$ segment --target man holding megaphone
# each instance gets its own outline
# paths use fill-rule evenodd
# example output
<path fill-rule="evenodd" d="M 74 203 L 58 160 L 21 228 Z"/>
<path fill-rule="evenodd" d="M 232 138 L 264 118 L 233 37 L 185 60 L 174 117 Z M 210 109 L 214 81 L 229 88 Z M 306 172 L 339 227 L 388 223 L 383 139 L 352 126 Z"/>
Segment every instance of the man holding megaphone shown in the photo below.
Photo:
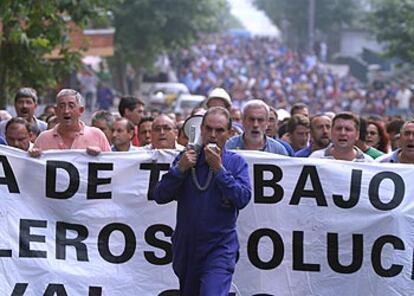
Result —
<path fill-rule="evenodd" d="M 176 158 L 169 171 L 162 178 L 155 188 L 154 197 L 157 203 L 162 204 L 177 200 L 177 216 L 176 227 L 172 238 L 173 246 L 173 269 L 179 279 L 181 295 L 228 295 L 236 262 L 236 255 L 239 247 L 236 230 L 236 222 L 239 210 L 247 205 L 251 197 L 251 188 L 247 162 L 240 155 L 226 150 L 224 146 L 229 134 L 231 126 L 231 118 L 229 112 L 221 107 L 211 107 L 201 119 L 201 134 L 199 143 L 194 143 Z"/>

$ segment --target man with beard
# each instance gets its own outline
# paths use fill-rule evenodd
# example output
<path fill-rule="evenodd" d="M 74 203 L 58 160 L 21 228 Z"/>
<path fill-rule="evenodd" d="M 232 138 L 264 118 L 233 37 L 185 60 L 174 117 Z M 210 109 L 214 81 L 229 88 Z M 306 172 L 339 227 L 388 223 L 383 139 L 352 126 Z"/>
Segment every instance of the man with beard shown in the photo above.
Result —
<path fill-rule="evenodd" d="M 331 133 L 331 119 L 327 116 L 322 114 L 320 115 L 316 115 L 312 117 L 310 121 L 310 125 L 311 143 L 306 147 L 296 152 L 295 157 L 308 157 L 314 151 L 325 148 L 330 144 L 331 140 L 330 141 Z"/>
<path fill-rule="evenodd" d="M 269 111 L 269 106 L 260 100 L 251 100 L 244 106 L 243 113 L 243 117 L 242 121 L 244 130 L 243 134 L 235 136 L 228 140 L 226 144 L 226 149 L 258 150 L 283 155 L 288 155 L 286 149 L 279 142 L 265 135 L 268 124 L 270 109 Z"/>
<path fill-rule="evenodd" d="M 17 92 L 15 96 L 15 101 L 14 105 L 17 117 L 21 117 L 25 119 L 29 124 L 33 125 L 37 125 L 40 132 L 41 132 L 47 129 L 47 125 L 46 122 L 37 119 L 34 115 L 38 100 L 37 94 L 35 90 L 31 88 L 26 87 L 24 88 L 20 88 Z M 2 121 L 0 124 L 0 136 L 5 137 L 5 127 L 8 121 Z"/>
<path fill-rule="evenodd" d="M 402 127 L 400 133 L 400 148 L 399 148 L 391 153 L 380 157 L 375 160 L 383 163 L 399 163 L 414 164 L 414 120 L 405 123 Z"/>
<path fill-rule="evenodd" d="M 312 158 L 321 158 L 360 162 L 373 162 L 373 159 L 369 156 L 363 153 L 356 145 L 356 143 L 359 138 L 359 127 L 360 125 L 359 118 L 350 112 L 337 113 L 332 121 L 331 136 L 332 144 L 325 148 L 313 152 L 309 157 Z"/>
<path fill-rule="evenodd" d="M 57 95 L 57 106 L 56 113 L 59 123 L 52 129 L 42 132 L 36 140 L 35 144 L 33 149 L 29 150 L 29 154 L 34 157 L 38 157 L 43 150 L 56 149 L 86 149 L 87 153 L 91 155 L 96 155 L 103 151 L 111 151 L 109 143 L 104 133 L 98 128 L 86 126 L 80 119 L 84 109 L 83 96 L 78 92 L 71 89 L 62 89 Z"/>

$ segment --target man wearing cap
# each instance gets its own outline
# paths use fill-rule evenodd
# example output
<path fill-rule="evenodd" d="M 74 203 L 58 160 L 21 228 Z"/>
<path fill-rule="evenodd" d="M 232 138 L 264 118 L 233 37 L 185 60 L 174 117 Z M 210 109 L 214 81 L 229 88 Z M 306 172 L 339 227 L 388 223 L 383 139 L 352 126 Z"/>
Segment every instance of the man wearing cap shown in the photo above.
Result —
<path fill-rule="evenodd" d="M 47 129 L 47 124 L 43 121 L 37 119 L 34 115 L 35 110 L 37 106 L 38 99 L 36 91 L 32 88 L 24 87 L 25 88 L 20 88 L 17 92 L 15 96 L 15 101 L 14 105 L 17 116 L 26 119 L 27 122 L 32 125 L 37 125 L 40 131 L 41 132 Z M 6 120 L 0 123 L 0 136 L 5 137 L 5 127 L 8 121 Z"/>
<path fill-rule="evenodd" d="M 221 107 L 225 108 L 230 112 L 231 108 L 231 104 L 232 104 L 230 96 L 223 88 L 216 88 L 211 91 L 211 92 L 208 97 L 206 103 L 206 105 L 208 109 L 212 107 Z"/>

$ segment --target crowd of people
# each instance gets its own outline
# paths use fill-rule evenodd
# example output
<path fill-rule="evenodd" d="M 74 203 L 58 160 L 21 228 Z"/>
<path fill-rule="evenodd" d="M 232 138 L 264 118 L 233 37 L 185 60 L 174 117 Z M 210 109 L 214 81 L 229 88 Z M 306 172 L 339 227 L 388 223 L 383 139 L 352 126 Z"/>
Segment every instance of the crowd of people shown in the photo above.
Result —
<path fill-rule="evenodd" d="M 289 110 L 294 103 L 303 103 L 308 105 L 311 113 L 349 111 L 357 114 L 387 116 L 400 115 L 408 119 L 412 114 L 411 109 L 412 93 L 408 84 L 376 80 L 372 85 L 365 85 L 350 75 L 337 76 L 326 63 L 320 61 L 318 55 L 311 53 L 299 53 L 291 51 L 275 39 L 271 38 L 248 38 L 228 35 L 208 36 L 189 49 L 185 49 L 174 56 L 173 61 L 178 74 L 179 81 L 187 85 L 192 93 L 206 95 L 215 87 L 222 87 L 231 93 L 234 106 L 241 107 L 252 98 L 260 98 L 273 107 L 282 108 Z"/>
<path fill-rule="evenodd" d="M 177 224 L 173 238 L 173 268 L 179 278 L 182 295 L 227 295 L 236 262 L 238 244 L 235 226 L 238 212 L 248 204 L 252 192 L 247 163 L 240 155 L 229 150 L 253 150 L 293 157 L 325 158 L 346 161 L 414 164 L 414 122 L 411 118 L 411 92 L 403 84 L 400 89 L 376 89 L 362 94 L 360 83 L 348 75 L 339 79 L 312 55 L 299 56 L 268 39 L 257 39 L 250 43 L 243 39 L 222 36 L 215 44 L 207 42 L 182 53 L 175 62 L 180 61 L 179 79 L 187 84 L 192 92 L 207 94 L 207 100 L 186 118 L 179 114 L 151 111 L 139 97 L 125 95 L 119 99 L 118 112 L 114 113 L 103 108 L 94 113 L 90 123 L 82 122 L 82 114 L 90 105 L 78 91 L 64 88 L 57 93 L 55 104 L 47 106 L 39 119 L 34 116 L 38 101 L 37 91 L 27 87 L 17 90 L 14 100 L 16 118 L 0 111 L 0 143 L 26 151 L 32 157 L 40 157 L 46 149 L 83 149 L 92 156 L 111 151 L 119 153 L 155 149 L 174 149 L 181 151 L 154 191 L 154 201 L 163 204 L 174 200 L 178 201 Z M 200 142 L 194 143 L 193 135 L 186 132 L 186 125 L 193 116 L 203 117 L 200 126 L 195 128 L 201 131 Z M 387 108 L 391 108 L 395 99 L 397 112 L 408 118 L 384 118 Z M 289 109 L 289 116 L 282 119 L 276 107 Z M 361 116 L 364 110 L 371 110 L 367 116 Z"/>

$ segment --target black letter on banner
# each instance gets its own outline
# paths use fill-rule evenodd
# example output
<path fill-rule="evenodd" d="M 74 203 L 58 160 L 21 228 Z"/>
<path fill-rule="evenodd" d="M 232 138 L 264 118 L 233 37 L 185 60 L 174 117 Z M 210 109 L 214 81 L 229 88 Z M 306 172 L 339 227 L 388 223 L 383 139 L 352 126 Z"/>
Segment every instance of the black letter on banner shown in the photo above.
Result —
<path fill-rule="evenodd" d="M 14 288 L 12 292 L 11 296 L 23 296 L 28 286 L 28 283 L 17 283 Z"/>
<path fill-rule="evenodd" d="M 181 295 L 179 290 L 175 290 L 171 289 L 172 290 L 167 290 L 162 292 L 159 294 L 157 295 L 160 296 L 179 296 Z"/>
<path fill-rule="evenodd" d="M 327 206 L 326 200 L 318 174 L 315 166 L 304 166 L 299 178 L 298 182 L 296 186 L 291 200 L 289 204 L 294 205 L 298 205 L 302 197 L 308 197 L 315 198 L 318 206 Z M 313 190 L 304 190 L 305 187 L 308 176 L 309 176 L 311 181 Z"/>
<path fill-rule="evenodd" d="M 379 276 L 386 277 L 393 277 L 397 275 L 402 271 L 403 267 L 402 265 L 392 264 L 389 269 L 385 269 L 382 265 L 381 258 L 382 250 L 385 244 L 390 243 L 395 249 L 400 250 L 405 250 L 404 242 L 399 238 L 395 236 L 391 235 L 382 236 L 375 241 L 372 248 L 371 259 L 372 264 L 375 271 Z"/>
<path fill-rule="evenodd" d="M 149 263 L 156 265 L 164 265 L 168 264 L 172 262 L 172 247 L 170 243 L 156 238 L 156 233 L 161 232 L 167 237 L 171 237 L 173 232 L 172 228 L 166 225 L 157 224 L 155 225 L 151 225 L 145 232 L 145 241 L 150 245 L 157 248 L 161 249 L 165 251 L 165 256 L 160 258 L 155 256 L 155 252 L 144 251 L 144 256 Z"/>
<path fill-rule="evenodd" d="M 69 162 L 59 161 L 47 161 L 46 166 L 46 197 L 58 199 L 67 199 L 73 196 L 77 191 L 79 187 L 79 173 L 75 166 Z M 57 169 L 64 169 L 69 175 L 68 179 L 70 183 L 66 191 L 60 192 L 56 192 L 56 181 Z"/>
<path fill-rule="evenodd" d="M 351 264 L 347 265 L 348 266 L 342 265 L 339 261 L 339 252 L 338 233 L 327 233 L 328 258 L 328 262 L 333 271 L 346 274 L 353 273 L 357 271 L 361 268 L 363 260 L 363 234 L 352 234 L 352 259 Z"/>
<path fill-rule="evenodd" d="M 341 208 L 351 208 L 355 206 L 358 202 L 360 197 L 361 189 L 362 170 L 352 170 L 351 178 L 350 197 L 347 201 L 343 197 L 343 195 L 333 194 L 333 200 L 335 204 L 336 205 Z"/>
<path fill-rule="evenodd" d="M 32 227 L 47 228 L 47 220 L 39 220 L 21 219 L 20 222 L 19 250 L 19 257 L 38 258 L 46 258 L 46 251 L 38 251 L 30 249 L 30 242 L 40 242 L 45 243 L 45 236 L 41 235 L 34 235 L 30 234 L 30 228 Z"/>
<path fill-rule="evenodd" d="M 399 206 L 403 199 L 405 192 L 405 185 L 403 179 L 398 174 L 391 172 L 382 172 L 375 175 L 372 179 L 369 185 L 369 198 L 372 205 L 376 208 L 384 211 L 391 210 Z M 381 183 L 385 179 L 390 179 L 394 184 L 394 195 L 392 199 L 389 203 L 384 203 L 380 200 L 379 195 L 379 187 Z"/>
<path fill-rule="evenodd" d="M 66 259 L 66 246 L 71 246 L 75 247 L 78 261 L 88 261 L 88 254 L 87 247 L 84 243 L 80 243 L 88 237 L 88 231 L 86 227 L 82 225 L 76 224 L 71 224 L 63 222 L 56 222 L 56 259 Z M 77 238 L 67 238 L 66 235 L 67 230 L 72 230 L 77 232 Z"/>
<path fill-rule="evenodd" d="M 8 249 L 3 249 L 5 250 L 0 250 L 0 257 L 12 257 L 12 250 Z"/>
<path fill-rule="evenodd" d="M 123 263 L 129 260 L 134 254 L 136 247 L 136 238 L 134 233 L 132 229 L 127 225 L 120 223 L 113 223 L 105 226 L 100 232 L 98 236 L 98 250 L 102 258 L 108 262 L 112 263 L 117 264 Z M 120 231 L 124 235 L 125 241 L 125 246 L 124 250 L 121 255 L 115 256 L 110 252 L 109 245 L 109 238 L 113 231 Z"/>
<path fill-rule="evenodd" d="M 0 178 L 0 185 L 7 185 L 8 189 L 10 193 L 20 193 L 19 186 L 18 188 L 17 182 L 9 162 L 8 161 L 7 157 L 3 155 L 0 155 L 0 161 L 2 164 L 5 176 Z"/>
<path fill-rule="evenodd" d="M 159 180 L 161 171 L 168 171 L 171 164 L 167 163 L 143 163 L 141 164 L 140 165 L 140 169 L 143 170 L 150 170 L 150 177 L 147 196 L 148 200 L 153 200 L 153 192 L 157 183 Z"/>
<path fill-rule="evenodd" d="M 97 186 L 105 184 L 111 184 L 111 178 L 98 178 L 98 171 L 113 171 L 113 163 L 89 163 L 88 172 L 88 182 L 87 195 L 87 199 L 111 199 L 111 192 L 97 192 Z"/>
<path fill-rule="evenodd" d="M 256 267 L 263 270 L 268 270 L 273 269 L 280 265 L 283 259 L 284 255 L 284 246 L 283 241 L 281 237 L 277 232 L 272 229 L 265 228 L 263 229 L 259 229 L 253 232 L 250 236 L 248 240 L 248 257 L 251 263 Z M 273 246 L 273 255 L 271 259 L 267 262 L 262 261 L 259 256 L 258 251 L 258 246 L 261 238 L 267 236 L 272 240 Z"/>
<path fill-rule="evenodd" d="M 292 243 L 293 251 L 293 270 L 306 271 L 314 271 L 319 272 L 320 270 L 320 265 L 318 264 L 304 263 L 304 232 L 302 231 L 293 231 L 293 239 Z"/>
<path fill-rule="evenodd" d="M 64 287 L 64 285 L 60 284 L 49 284 L 43 296 L 67 296 L 67 293 Z"/>
<path fill-rule="evenodd" d="M 101 296 L 102 294 L 102 287 L 98 287 L 92 286 L 90 287 L 89 288 L 89 296 Z"/>
<path fill-rule="evenodd" d="M 271 165 L 253 164 L 254 174 L 254 203 L 260 203 L 269 204 L 276 203 L 282 200 L 284 192 L 283 188 L 277 184 L 283 177 L 283 173 L 279 166 Z M 270 196 L 264 196 L 264 188 L 267 187 L 273 188 L 274 194 Z M 269 180 L 264 180 L 264 171 L 272 172 L 273 178 Z"/>

